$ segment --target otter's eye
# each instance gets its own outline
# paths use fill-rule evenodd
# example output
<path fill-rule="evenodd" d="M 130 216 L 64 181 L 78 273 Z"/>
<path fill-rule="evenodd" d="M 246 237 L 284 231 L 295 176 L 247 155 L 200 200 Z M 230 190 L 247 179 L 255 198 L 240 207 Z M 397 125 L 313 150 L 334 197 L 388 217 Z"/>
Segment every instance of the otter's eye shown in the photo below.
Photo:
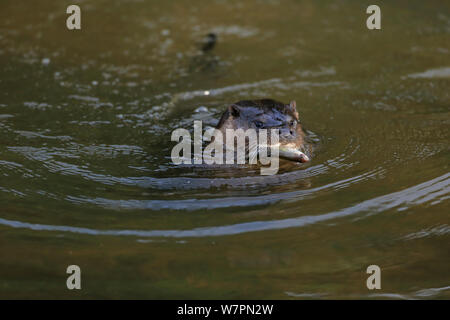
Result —
<path fill-rule="evenodd" d="M 254 123 L 257 128 L 262 128 L 263 127 L 263 123 L 259 121 L 255 121 Z"/>

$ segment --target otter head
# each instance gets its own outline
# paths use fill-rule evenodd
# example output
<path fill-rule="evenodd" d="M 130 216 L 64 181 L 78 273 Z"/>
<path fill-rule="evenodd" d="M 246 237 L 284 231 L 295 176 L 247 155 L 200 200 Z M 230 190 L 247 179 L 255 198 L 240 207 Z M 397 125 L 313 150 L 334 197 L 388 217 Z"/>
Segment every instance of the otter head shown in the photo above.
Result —
<path fill-rule="evenodd" d="M 268 135 L 268 144 L 270 144 L 270 129 L 279 129 L 279 154 L 281 157 L 302 162 L 306 162 L 310 159 L 304 152 L 305 145 L 304 139 L 305 135 L 299 120 L 299 115 L 296 109 L 296 102 L 293 101 L 289 104 L 284 104 L 280 102 L 268 99 L 261 100 L 248 100 L 240 101 L 229 106 L 222 116 L 217 127 L 225 135 L 227 129 L 243 129 L 244 131 L 251 128 L 256 130 L 267 129 Z"/>

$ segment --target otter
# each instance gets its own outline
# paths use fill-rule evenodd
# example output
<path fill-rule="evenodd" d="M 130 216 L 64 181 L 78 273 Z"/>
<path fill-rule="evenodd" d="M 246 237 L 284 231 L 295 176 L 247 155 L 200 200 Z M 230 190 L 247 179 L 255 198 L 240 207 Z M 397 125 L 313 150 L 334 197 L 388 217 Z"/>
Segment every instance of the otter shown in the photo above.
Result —
<path fill-rule="evenodd" d="M 220 130 L 225 138 L 227 129 L 241 129 L 246 130 L 252 128 L 258 132 L 261 129 L 279 129 L 279 157 L 304 163 L 311 160 L 305 153 L 306 148 L 305 139 L 305 134 L 302 128 L 297 110 L 295 101 L 285 104 L 281 102 L 270 99 L 263 99 L 261 100 L 243 100 L 230 105 L 223 113 L 215 129 Z"/>

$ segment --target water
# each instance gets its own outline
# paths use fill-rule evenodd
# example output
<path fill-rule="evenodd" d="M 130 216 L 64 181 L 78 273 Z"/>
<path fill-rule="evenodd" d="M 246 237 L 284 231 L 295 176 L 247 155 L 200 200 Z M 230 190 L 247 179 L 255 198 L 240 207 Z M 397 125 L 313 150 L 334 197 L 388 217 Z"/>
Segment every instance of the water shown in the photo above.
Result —
<path fill-rule="evenodd" d="M 415 299 L 450 298 L 449 211 L 450 179 L 449 160 L 450 4 L 440 1 L 415 1 L 379 2 L 382 12 L 382 31 L 368 31 L 365 25 L 367 4 L 356 1 L 247 1 L 197 1 L 160 2 L 156 1 L 79 1 L 82 12 L 82 31 L 68 31 L 65 27 L 67 1 L 2 1 L 0 8 L 0 298 L 273 298 L 277 299 L 334 298 Z M 266 97 L 288 102 L 294 98 L 316 153 L 309 164 L 281 161 L 279 174 L 263 178 L 255 166 L 230 168 L 175 166 L 170 159 L 172 129 L 183 127 L 193 130 L 193 120 L 203 120 L 204 125 L 214 126 L 227 104 L 240 100 Z M 73 263 L 82 268 L 82 291 L 66 290 L 66 268 Z M 366 267 L 379 264 L 382 272 L 382 290 L 368 291 Z M 211 53 L 200 57 L 196 45 L 208 32 L 216 32 L 220 41 Z"/>

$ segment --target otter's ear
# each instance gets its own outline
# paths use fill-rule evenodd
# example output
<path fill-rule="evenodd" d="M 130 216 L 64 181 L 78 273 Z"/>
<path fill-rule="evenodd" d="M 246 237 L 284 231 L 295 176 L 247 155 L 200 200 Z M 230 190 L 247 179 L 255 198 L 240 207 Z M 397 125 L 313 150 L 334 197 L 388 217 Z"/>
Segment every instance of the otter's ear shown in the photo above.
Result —
<path fill-rule="evenodd" d="M 296 101 L 294 100 L 290 102 L 289 107 L 293 113 L 297 121 L 299 120 L 299 115 L 296 108 Z"/>
<path fill-rule="evenodd" d="M 239 117 L 240 113 L 241 110 L 240 110 L 239 106 L 238 106 L 235 104 L 228 106 L 228 110 L 230 114 L 231 115 L 236 118 Z"/>

